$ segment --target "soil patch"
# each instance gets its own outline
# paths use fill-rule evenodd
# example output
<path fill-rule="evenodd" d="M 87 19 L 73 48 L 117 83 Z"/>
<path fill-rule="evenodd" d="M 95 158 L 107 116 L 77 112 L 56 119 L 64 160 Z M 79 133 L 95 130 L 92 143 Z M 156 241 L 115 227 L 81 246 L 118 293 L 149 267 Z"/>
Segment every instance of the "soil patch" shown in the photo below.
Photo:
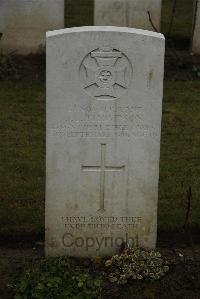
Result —
<path fill-rule="evenodd" d="M 169 261 L 170 270 L 165 277 L 158 281 L 150 282 L 138 282 L 130 283 L 120 288 L 113 284 L 108 283 L 105 287 L 104 294 L 105 294 L 103 298 L 118 298 L 123 299 L 128 298 L 132 299 L 134 298 L 138 299 L 143 298 L 171 298 L 193 298 L 197 299 L 200 298 L 200 246 L 194 246 L 196 247 L 180 248 L 175 248 L 172 250 L 168 248 L 161 248 L 159 249 L 162 254 Z M 44 249 L 42 243 L 35 243 L 35 247 L 28 249 L 9 249 L 4 247 L 0 248 L 0 266 L 1 270 L 0 275 L 0 299 L 11 299 L 14 295 L 14 287 L 25 267 L 44 257 Z"/>

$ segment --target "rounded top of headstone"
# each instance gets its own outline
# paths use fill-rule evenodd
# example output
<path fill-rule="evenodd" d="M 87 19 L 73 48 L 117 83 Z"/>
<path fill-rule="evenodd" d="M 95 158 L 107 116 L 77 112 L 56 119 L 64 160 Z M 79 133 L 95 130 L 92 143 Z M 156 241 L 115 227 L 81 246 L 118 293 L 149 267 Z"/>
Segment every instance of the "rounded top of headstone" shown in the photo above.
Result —
<path fill-rule="evenodd" d="M 125 27 L 105 26 L 85 26 L 81 27 L 76 27 L 61 29 L 59 30 L 49 31 L 46 33 L 46 37 L 48 38 L 60 35 L 73 33 L 90 32 L 110 32 L 127 33 L 131 33 L 133 34 L 146 36 L 153 37 L 161 39 L 165 39 L 164 35 L 160 33 L 155 32 L 141 29 L 131 28 Z"/>

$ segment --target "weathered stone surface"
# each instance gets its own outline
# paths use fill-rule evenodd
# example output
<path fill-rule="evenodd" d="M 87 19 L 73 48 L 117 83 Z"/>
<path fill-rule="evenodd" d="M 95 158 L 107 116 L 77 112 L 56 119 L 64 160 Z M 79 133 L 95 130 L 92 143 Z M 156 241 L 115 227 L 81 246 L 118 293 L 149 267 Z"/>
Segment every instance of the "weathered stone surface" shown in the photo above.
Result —
<path fill-rule="evenodd" d="M 195 0 L 194 3 L 195 3 L 194 12 L 195 12 L 194 17 L 194 32 L 192 44 L 192 52 L 196 54 L 200 54 L 200 0 Z"/>
<path fill-rule="evenodd" d="M 62 255 L 86 256 L 109 255 L 117 251 L 124 240 L 133 245 L 138 245 L 153 248 L 156 243 L 157 204 L 159 169 L 160 139 L 161 125 L 163 78 L 164 42 L 163 35 L 142 30 L 114 27 L 84 27 L 61 30 L 47 33 L 47 159 L 46 164 L 47 170 L 46 193 L 46 253 L 51 256 Z"/>
<path fill-rule="evenodd" d="M 14 51 L 18 54 L 26 54 L 39 52 L 44 50 L 45 43 L 45 39 L 46 31 L 64 28 L 64 0 L 0 0 L 0 32 L 3 33 L 3 37 L 0 43 L 0 49 L 5 53 Z"/>
<path fill-rule="evenodd" d="M 147 30 L 154 31 L 154 29 L 149 19 L 148 11 L 150 13 L 150 17 L 154 25 L 158 31 L 160 30 L 161 10 L 162 0 L 95 0 L 94 21 L 95 25 L 100 26 L 124 26 L 143 29 Z"/>

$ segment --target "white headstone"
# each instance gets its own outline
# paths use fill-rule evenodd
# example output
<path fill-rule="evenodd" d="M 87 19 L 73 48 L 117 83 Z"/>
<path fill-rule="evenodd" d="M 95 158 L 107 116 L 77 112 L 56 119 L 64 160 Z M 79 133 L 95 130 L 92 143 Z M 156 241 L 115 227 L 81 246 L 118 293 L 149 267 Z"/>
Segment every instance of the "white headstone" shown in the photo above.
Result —
<path fill-rule="evenodd" d="M 64 0 L 0 0 L 0 32 L 4 34 L 1 41 L 0 39 L 0 48 L 4 53 L 8 53 L 14 51 L 18 54 L 26 54 L 39 52 L 44 50 L 45 42 L 45 36 L 47 31 L 51 30 L 64 28 Z"/>
<path fill-rule="evenodd" d="M 200 0 L 196 0 L 194 1 L 195 5 L 194 12 L 195 12 L 194 19 L 194 32 L 192 46 L 192 52 L 198 54 L 200 54 Z"/>
<path fill-rule="evenodd" d="M 154 31 L 154 26 L 159 32 L 160 28 L 161 14 L 161 10 L 162 0 L 95 0 L 94 5 L 94 24 L 98 26 L 124 26 L 138 28 L 147 30 Z M 152 27 L 151 20 L 153 24 Z"/>
<path fill-rule="evenodd" d="M 47 33 L 47 157 L 46 164 L 47 170 L 46 193 L 46 253 L 51 256 L 62 255 L 85 256 L 110 255 L 118 250 L 122 242 L 151 248 L 155 247 L 156 241 L 157 206 L 162 104 L 164 47 L 164 38 L 162 34 L 140 30 L 116 27 L 81 27 L 56 31 Z"/>

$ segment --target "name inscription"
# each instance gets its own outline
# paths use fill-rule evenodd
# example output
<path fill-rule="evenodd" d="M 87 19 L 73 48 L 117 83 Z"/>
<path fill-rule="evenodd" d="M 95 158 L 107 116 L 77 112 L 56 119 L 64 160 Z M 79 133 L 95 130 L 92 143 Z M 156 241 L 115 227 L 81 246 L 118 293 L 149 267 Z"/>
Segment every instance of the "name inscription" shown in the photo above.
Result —
<path fill-rule="evenodd" d="M 79 105 L 75 105 L 66 111 L 66 119 L 55 124 L 53 124 L 51 128 L 52 132 L 55 136 L 71 138 L 75 137 L 80 138 L 93 138 L 126 137 L 156 137 L 160 135 L 157 129 L 152 125 L 145 123 L 143 113 L 143 106 L 119 106 L 112 104 L 109 105 L 105 104 L 97 107 L 93 105 L 83 106 Z"/>

